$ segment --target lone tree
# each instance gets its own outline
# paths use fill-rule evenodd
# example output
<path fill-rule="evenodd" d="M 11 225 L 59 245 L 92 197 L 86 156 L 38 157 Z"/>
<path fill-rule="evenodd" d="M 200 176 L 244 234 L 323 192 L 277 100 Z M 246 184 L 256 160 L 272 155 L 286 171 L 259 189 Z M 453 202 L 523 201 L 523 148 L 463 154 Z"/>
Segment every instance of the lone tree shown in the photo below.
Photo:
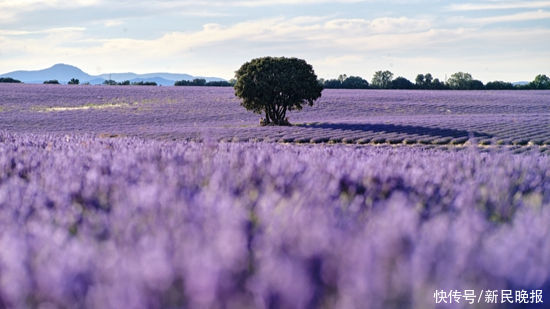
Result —
<path fill-rule="evenodd" d="M 300 110 L 304 104 L 312 105 L 321 95 L 322 87 L 318 82 L 312 66 L 302 59 L 281 57 L 265 57 L 254 59 L 242 65 L 240 69 L 236 71 L 235 95 L 242 99 L 241 105 L 247 109 L 260 114 L 265 111 L 265 118 L 260 121 L 260 125 L 290 125 L 286 117 L 286 112 L 296 109 Z"/>

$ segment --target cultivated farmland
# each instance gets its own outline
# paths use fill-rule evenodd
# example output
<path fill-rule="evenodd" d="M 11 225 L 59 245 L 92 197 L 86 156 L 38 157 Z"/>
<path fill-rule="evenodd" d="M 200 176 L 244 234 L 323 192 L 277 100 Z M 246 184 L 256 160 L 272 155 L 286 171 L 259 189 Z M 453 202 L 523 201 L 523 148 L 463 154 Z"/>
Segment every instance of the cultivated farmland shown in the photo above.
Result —
<path fill-rule="evenodd" d="M 1 129 L 17 132 L 85 133 L 162 138 L 181 140 L 264 141 L 310 143 L 393 144 L 448 145 L 461 145 L 468 141 L 483 145 L 529 146 L 533 145 L 550 146 L 550 91 L 453 91 L 325 90 L 321 99 L 316 105 L 287 115 L 294 126 L 288 127 L 258 127 L 260 116 L 246 111 L 234 96 L 232 88 L 174 87 L 130 87 L 31 85 L 0 85 Z"/>

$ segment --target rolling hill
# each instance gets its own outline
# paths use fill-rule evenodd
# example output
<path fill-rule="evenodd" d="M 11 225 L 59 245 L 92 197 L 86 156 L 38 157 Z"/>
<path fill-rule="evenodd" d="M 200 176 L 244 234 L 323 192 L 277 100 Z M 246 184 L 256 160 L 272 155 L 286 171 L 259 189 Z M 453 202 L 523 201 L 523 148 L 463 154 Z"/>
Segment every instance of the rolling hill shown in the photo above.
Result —
<path fill-rule="evenodd" d="M 109 78 L 118 82 L 128 80 L 131 82 L 150 81 L 155 82 L 160 85 L 167 86 L 173 86 L 175 81 L 182 80 L 192 80 L 196 78 L 203 78 L 208 81 L 222 81 L 225 79 L 214 77 L 203 77 L 186 74 L 168 73 L 154 73 L 138 74 L 129 72 L 127 73 L 115 73 L 96 75 L 91 75 L 74 66 L 66 64 L 55 64 L 52 67 L 40 70 L 21 70 L 0 74 L 0 77 L 10 77 L 21 81 L 25 83 L 42 83 L 46 80 L 57 80 L 61 83 L 66 83 L 73 78 L 79 79 L 80 83 L 100 84 Z"/>

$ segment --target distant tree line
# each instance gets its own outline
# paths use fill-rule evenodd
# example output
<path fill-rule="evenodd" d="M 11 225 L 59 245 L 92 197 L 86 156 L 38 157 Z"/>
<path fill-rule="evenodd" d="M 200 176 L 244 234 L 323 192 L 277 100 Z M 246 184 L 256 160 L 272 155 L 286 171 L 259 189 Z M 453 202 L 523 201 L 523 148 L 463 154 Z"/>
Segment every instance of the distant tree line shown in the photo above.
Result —
<path fill-rule="evenodd" d="M 345 74 L 341 74 L 343 75 L 339 75 L 338 79 L 330 79 L 328 80 L 320 79 L 319 82 L 324 88 L 329 89 L 369 89 L 369 82 L 360 77 L 356 76 L 348 76 Z"/>
<path fill-rule="evenodd" d="M 348 76 L 344 74 L 340 75 L 337 79 L 331 79 L 325 80 L 321 78 L 318 82 L 326 89 L 418 89 L 441 90 L 543 90 L 545 89 L 550 90 L 550 78 L 543 74 L 537 75 L 533 81 L 524 85 L 515 85 L 508 82 L 498 81 L 494 81 L 484 84 L 479 80 L 474 79 L 470 73 L 458 72 L 451 75 L 449 79 L 445 81 L 441 81 L 437 78 L 433 78 L 432 73 L 418 74 L 415 79 L 414 83 L 405 78 L 400 76 L 395 79 L 393 73 L 387 70 L 375 72 L 370 83 L 362 78 L 357 76 Z"/>
<path fill-rule="evenodd" d="M 106 80 L 102 83 L 105 85 L 120 85 L 125 86 L 129 85 L 146 86 L 157 86 L 157 83 L 155 82 L 149 81 L 145 81 L 131 82 L 128 80 L 127 80 L 120 82 L 116 82 L 115 80 L 109 79 L 110 80 Z"/>
<path fill-rule="evenodd" d="M 206 79 L 198 78 L 191 80 L 184 80 L 176 81 L 173 86 L 205 86 L 226 87 L 230 87 L 234 85 L 234 81 L 232 80 L 228 82 L 229 81 L 208 81 L 207 83 Z"/>
<path fill-rule="evenodd" d="M 437 78 L 433 78 L 432 73 L 418 74 L 416 77 L 414 83 L 403 77 L 399 76 L 395 78 L 393 73 L 387 70 L 375 72 L 370 83 L 366 80 L 358 76 L 348 76 L 345 74 L 339 75 L 338 79 L 322 79 L 318 80 L 319 84 L 326 89 L 417 89 L 440 90 L 550 90 L 550 78 L 543 74 L 537 75 L 534 80 L 526 84 L 513 84 L 509 82 L 499 81 L 492 81 L 485 84 L 479 80 L 474 79 L 470 73 L 461 72 L 453 73 L 447 81 L 442 81 Z M 197 78 L 192 80 L 186 80 L 176 81 L 174 86 L 204 86 L 231 87 L 235 85 L 235 80 L 225 81 L 207 81 L 201 78 Z M 156 82 L 145 81 L 133 82 L 127 80 L 119 82 L 110 79 L 103 82 L 104 85 L 124 85 L 157 86 Z M 21 81 L 8 77 L 0 77 L 0 83 L 21 83 Z M 73 78 L 67 83 L 70 85 L 79 85 L 79 79 Z M 60 84 L 59 80 L 45 80 L 43 84 Z"/>
<path fill-rule="evenodd" d="M 21 83 L 21 81 L 19 80 L 14 79 L 10 77 L 1 77 L 0 79 L 0 83 Z"/>

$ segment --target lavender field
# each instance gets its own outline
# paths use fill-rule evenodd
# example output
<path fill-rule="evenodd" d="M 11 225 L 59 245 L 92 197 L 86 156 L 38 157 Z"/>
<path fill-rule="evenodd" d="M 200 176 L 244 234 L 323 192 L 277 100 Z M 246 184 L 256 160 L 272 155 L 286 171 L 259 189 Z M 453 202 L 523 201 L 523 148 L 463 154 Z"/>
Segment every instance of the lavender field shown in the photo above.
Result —
<path fill-rule="evenodd" d="M 473 290 L 478 294 L 488 290 L 541 290 L 545 304 L 550 292 L 550 91 L 324 91 L 322 99 L 313 107 L 288 114 L 293 127 L 259 127 L 258 117 L 240 107 L 230 88 L 0 85 L 0 307 L 13 308 L 504 308 L 544 308 L 544 304 L 485 302 L 436 303 L 436 290 Z"/>
<path fill-rule="evenodd" d="M 309 143 L 456 145 L 462 145 L 468 141 L 483 145 L 504 145 L 525 150 L 525 146 L 542 146 L 542 152 L 550 145 L 550 91 L 464 91 L 374 90 L 325 90 L 321 99 L 316 105 L 288 114 L 293 127 L 258 127 L 259 116 L 241 108 L 232 88 L 189 87 L 60 86 L 56 85 L 0 85 L 0 128 L 11 132 L 58 133 L 92 133 L 104 136 L 117 135 L 182 140 L 265 141 Z"/>

